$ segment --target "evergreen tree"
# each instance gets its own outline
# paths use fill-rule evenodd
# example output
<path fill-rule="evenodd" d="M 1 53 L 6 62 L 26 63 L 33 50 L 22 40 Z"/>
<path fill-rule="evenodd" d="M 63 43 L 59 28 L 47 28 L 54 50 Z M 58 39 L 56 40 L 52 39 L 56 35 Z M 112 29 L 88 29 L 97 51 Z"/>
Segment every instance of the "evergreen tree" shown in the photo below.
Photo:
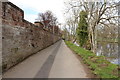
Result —
<path fill-rule="evenodd" d="M 88 24 L 86 20 L 87 16 L 87 12 L 83 11 L 81 11 L 80 14 L 80 19 L 78 24 L 77 33 L 78 40 L 81 47 L 84 47 L 86 45 L 88 38 L 88 31 L 87 27 L 88 29 Z"/>

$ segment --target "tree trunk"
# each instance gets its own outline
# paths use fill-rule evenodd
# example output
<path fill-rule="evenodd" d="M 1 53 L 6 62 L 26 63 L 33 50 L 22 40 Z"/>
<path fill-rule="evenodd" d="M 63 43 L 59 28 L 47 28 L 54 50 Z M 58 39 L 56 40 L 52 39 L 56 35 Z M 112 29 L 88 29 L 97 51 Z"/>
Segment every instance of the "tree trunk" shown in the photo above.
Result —
<path fill-rule="evenodd" d="M 97 47 L 97 40 L 96 42 L 97 38 L 97 34 L 96 30 L 93 30 L 92 33 L 92 50 L 95 54 L 96 53 Z"/>
<path fill-rule="evenodd" d="M 73 41 L 73 43 L 75 43 L 77 39 L 76 37 Z"/>
<path fill-rule="evenodd" d="M 91 49 L 92 50 L 93 50 L 92 39 L 92 30 L 90 25 L 88 28 L 89 34 L 88 34 L 90 46 L 92 47 L 90 47 Z"/>

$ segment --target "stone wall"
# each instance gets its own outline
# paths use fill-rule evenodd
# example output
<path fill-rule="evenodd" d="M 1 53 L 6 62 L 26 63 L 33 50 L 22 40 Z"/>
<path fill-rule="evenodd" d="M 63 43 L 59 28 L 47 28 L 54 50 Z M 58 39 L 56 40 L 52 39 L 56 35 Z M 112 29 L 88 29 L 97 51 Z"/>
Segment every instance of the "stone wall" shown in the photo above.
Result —
<path fill-rule="evenodd" d="M 18 63 L 23 60 L 27 57 L 47 47 L 51 45 L 57 41 L 61 39 L 60 34 L 53 34 L 49 31 L 45 30 L 44 29 L 29 22 L 24 19 L 24 11 L 19 8 L 15 5 L 10 2 L 5 2 L 3 3 L 2 4 L 2 49 L 3 47 L 2 51 L 3 65 L 3 70 L 7 70 L 12 66 Z"/>
<path fill-rule="evenodd" d="M 0 78 L 1 80 L 2 70 L 2 2 L 0 0 Z"/>

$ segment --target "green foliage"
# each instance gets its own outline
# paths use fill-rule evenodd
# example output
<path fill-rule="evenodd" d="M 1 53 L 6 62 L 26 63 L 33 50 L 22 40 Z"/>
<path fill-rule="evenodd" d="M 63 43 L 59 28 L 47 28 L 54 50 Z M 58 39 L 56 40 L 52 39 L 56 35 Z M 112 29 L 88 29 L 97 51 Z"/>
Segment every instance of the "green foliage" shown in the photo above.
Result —
<path fill-rule="evenodd" d="M 79 42 L 79 43 L 81 47 L 85 46 L 86 42 L 87 44 L 88 36 L 88 29 L 87 31 L 88 24 L 86 20 L 87 16 L 87 12 L 83 11 L 81 11 L 80 14 L 80 18 L 77 30 L 77 35 Z"/>
<path fill-rule="evenodd" d="M 118 72 L 120 73 L 120 71 L 118 71 L 118 67 L 118 65 L 113 64 L 106 60 L 105 57 L 106 56 L 96 56 L 96 54 L 94 54 L 94 53 L 90 51 L 77 46 L 70 42 L 66 41 L 67 46 L 69 47 L 74 51 L 76 51 L 74 52 L 81 56 L 85 64 L 87 64 L 89 67 L 93 72 L 93 74 L 94 74 L 101 78 L 116 78 L 120 77 L 118 76 Z"/>

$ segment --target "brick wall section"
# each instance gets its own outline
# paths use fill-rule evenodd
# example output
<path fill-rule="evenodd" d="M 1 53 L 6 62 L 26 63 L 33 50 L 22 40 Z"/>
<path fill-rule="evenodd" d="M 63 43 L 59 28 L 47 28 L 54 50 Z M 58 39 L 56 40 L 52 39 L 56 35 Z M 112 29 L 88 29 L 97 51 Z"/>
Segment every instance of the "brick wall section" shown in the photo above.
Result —
<path fill-rule="evenodd" d="M 37 27 L 33 24 L 25 20 L 24 19 L 24 14 L 23 10 L 22 10 L 10 2 L 4 2 L 2 5 L 2 36 L 3 49 L 2 53 L 3 61 L 3 66 L 2 66 L 4 71 L 9 69 L 12 66 L 18 63 L 27 57 L 47 47 L 51 45 L 57 41 L 61 39 L 60 35 L 56 34 L 57 35 L 50 33 L 52 32 L 42 29 L 44 28 L 38 27 Z"/>

